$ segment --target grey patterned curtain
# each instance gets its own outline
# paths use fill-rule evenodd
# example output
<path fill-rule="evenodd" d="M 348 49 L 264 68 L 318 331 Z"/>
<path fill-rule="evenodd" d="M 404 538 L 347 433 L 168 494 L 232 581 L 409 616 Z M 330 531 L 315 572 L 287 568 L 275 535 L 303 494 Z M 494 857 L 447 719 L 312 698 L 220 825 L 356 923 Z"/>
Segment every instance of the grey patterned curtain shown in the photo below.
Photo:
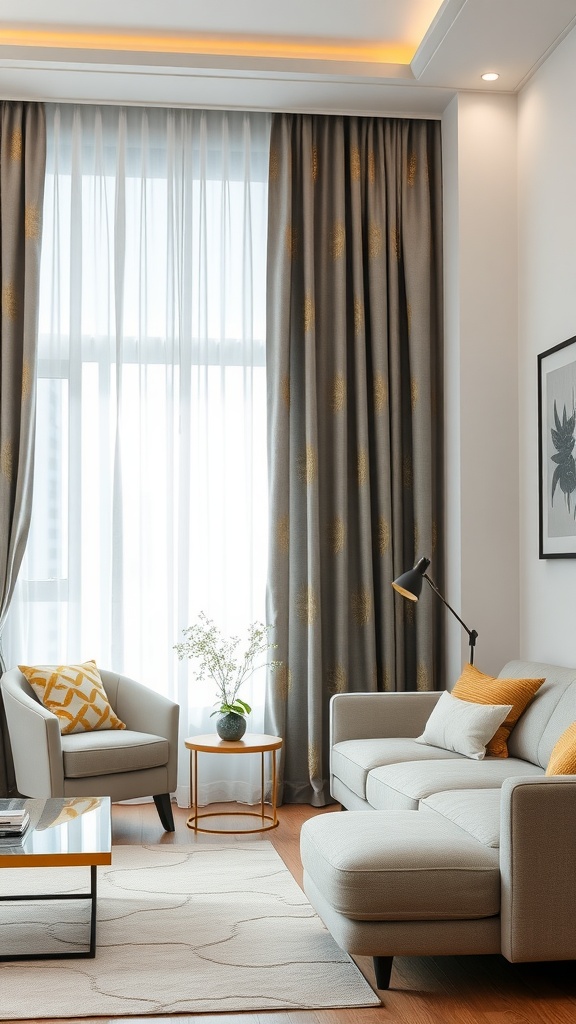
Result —
<path fill-rule="evenodd" d="M 45 167 L 46 141 L 44 110 L 43 105 L 6 101 L 0 103 L 0 275 L 1 297 L 0 346 L 0 674 L 4 669 L 1 653 L 1 634 L 26 544 L 31 514 L 35 419 L 37 333 L 41 228 Z M 14 788 L 14 777 L 3 706 L 0 699 L 0 796 L 9 794 Z"/>
<path fill-rule="evenodd" d="M 274 628 L 281 668 L 269 676 L 267 729 L 285 738 L 282 773 L 285 802 L 329 803 L 328 707 L 331 694 L 344 691 L 430 689 L 441 685 L 441 603 L 423 598 L 416 607 L 395 594 L 390 582 L 425 553 L 432 558 L 435 577 L 441 583 L 442 489 L 442 226 L 440 123 L 434 121 L 278 114 L 273 119 L 270 160 L 267 308 L 267 349 L 271 531 L 267 615 Z"/>

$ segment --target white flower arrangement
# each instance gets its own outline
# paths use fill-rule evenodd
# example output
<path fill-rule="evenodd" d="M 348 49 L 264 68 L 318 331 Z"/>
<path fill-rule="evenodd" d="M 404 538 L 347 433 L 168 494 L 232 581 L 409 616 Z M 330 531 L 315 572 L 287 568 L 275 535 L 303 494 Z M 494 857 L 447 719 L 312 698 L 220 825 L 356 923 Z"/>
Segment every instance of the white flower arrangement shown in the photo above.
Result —
<path fill-rule="evenodd" d="M 243 653 L 238 653 L 240 637 L 227 638 L 204 612 L 198 614 L 199 622 L 183 630 L 186 639 L 174 646 L 180 660 L 187 658 L 193 659 L 197 666 L 196 677 L 199 682 L 209 676 L 215 683 L 218 695 L 217 708 L 211 715 L 233 713 L 246 716 L 252 710 L 249 704 L 237 696 L 240 688 L 256 670 L 266 664 L 273 669 L 282 663 L 277 661 L 255 663 L 258 657 L 278 645 L 269 641 L 268 636 L 271 626 L 254 621 L 248 628 L 247 644 Z"/>

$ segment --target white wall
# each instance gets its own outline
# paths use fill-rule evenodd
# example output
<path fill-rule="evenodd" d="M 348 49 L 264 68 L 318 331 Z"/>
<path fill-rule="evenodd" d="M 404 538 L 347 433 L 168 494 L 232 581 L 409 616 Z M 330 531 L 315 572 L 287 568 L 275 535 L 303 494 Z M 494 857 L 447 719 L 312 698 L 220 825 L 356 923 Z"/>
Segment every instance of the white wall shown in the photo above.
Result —
<path fill-rule="evenodd" d="M 538 559 L 538 508 L 537 355 L 576 334 L 576 30 L 572 31 L 522 91 L 518 102 L 519 264 L 520 504 L 521 603 L 520 624 L 521 653 L 525 657 L 576 666 L 576 559 Z"/>
<path fill-rule="evenodd" d="M 447 577 L 446 597 L 469 627 L 479 631 L 474 664 L 492 675 L 519 652 L 518 424 L 517 341 L 516 98 L 511 96 L 481 93 L 461 93 L 454 98 L 443 115 L 444 200 L 445 215 L 445 312 Z M 468 638 L 455 619 L 447 612 L 448 685 L 456 680 L 469 653 Z"/>

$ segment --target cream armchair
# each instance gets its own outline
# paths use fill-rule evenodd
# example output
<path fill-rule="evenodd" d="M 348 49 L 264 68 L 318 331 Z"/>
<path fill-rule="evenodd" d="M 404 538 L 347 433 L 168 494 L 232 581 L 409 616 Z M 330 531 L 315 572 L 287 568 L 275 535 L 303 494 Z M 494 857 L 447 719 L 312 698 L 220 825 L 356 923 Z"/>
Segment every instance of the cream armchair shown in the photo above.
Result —
<path fill-rule="evenodd" d="M 112 802 L 152 795 L 165 831 L 175 831 L 169 794 L 176 789 L 179 706 L 132 679 L 107 670 L 99 670 L 110 703 L 116 714 L 126 725 L 126 730 L 104 730 L 61 735 L 57 717 L 43 706 L 18 668 L 6 672 L 0 681 L 14 762 L 17 789 L 22 796 L 40 798 L 71 796 L 110 796 Z"/>

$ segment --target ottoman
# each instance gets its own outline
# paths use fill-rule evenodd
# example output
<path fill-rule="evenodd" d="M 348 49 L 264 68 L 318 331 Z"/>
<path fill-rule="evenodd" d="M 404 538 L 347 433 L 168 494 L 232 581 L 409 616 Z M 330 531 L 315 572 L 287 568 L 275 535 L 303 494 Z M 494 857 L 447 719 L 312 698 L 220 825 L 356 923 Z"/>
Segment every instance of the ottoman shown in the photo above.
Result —
<path fill-rule="evenodd" d="M 301 857 L 304 870 L 303 885 L 308 899 L 339 945 L 349 953 L 373 956 L 377 988 L 389 988 L 393 955 L 442 955 L 500 952 L 500 874 L 498 849 L 483 845 L 449 820 L 411 810 L 384 811 L 354 811 L 321 815 L 306 821 L 301 830 Z"/>

